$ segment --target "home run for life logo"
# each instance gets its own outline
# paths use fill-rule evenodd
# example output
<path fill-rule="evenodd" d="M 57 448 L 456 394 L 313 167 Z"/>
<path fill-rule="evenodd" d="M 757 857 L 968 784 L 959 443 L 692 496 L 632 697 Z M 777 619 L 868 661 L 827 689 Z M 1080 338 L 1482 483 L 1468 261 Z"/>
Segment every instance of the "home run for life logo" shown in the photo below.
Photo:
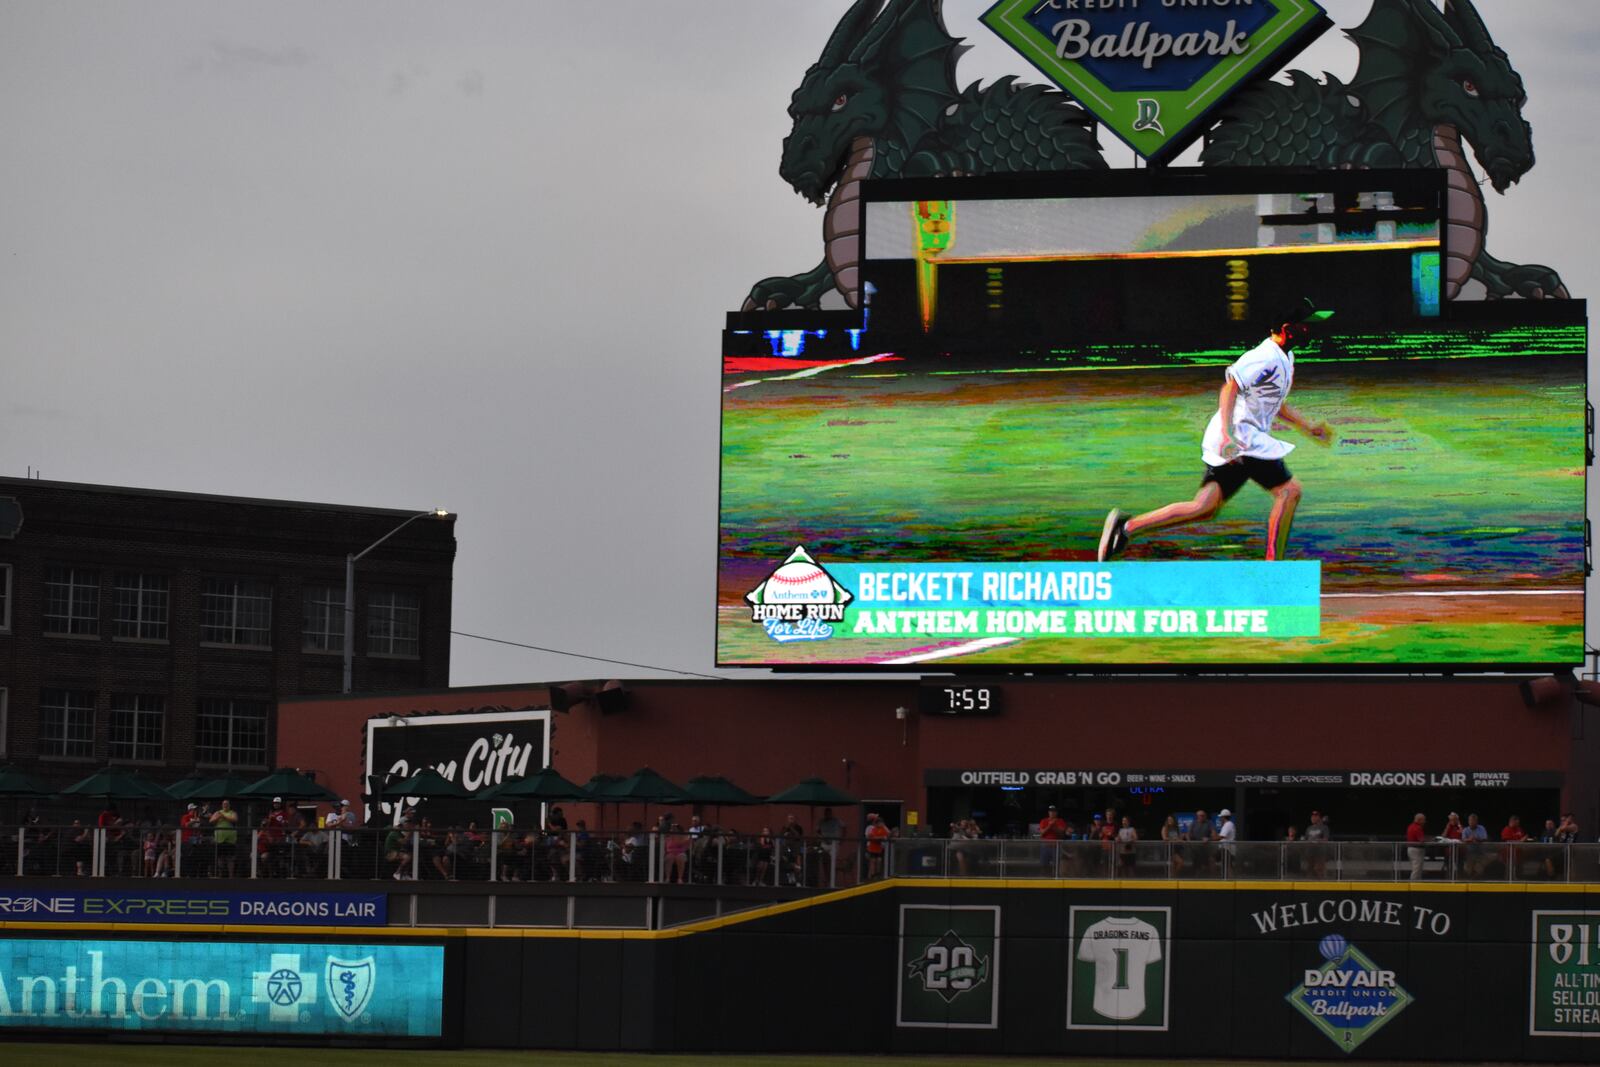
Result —
<path fill-rule="evenodd" d="M 751 607 L 751 620 L 762 624 L 770 638 L 779 642 L 823 640 L 833 636 L 833 624 L 841 623 L 853 595 L 807 554 L 803 546 L 797 546 L 787 559 L 746 595 L 745 600 Z"/>
<path fill-rule="evenodd" d="M 1318 950 L 1325 961 L 1321 966 L 1305 970 L 1302 984 L 1287 995 L 1287 1000 L 1332 1041 L 1347 1053 L 1351 1052 L 1390 1021 L 1414 999 L 1397 983 L 1394 971 L 1381 968 L 1340 934 L 1329 934 L 1319 941 Z"/>

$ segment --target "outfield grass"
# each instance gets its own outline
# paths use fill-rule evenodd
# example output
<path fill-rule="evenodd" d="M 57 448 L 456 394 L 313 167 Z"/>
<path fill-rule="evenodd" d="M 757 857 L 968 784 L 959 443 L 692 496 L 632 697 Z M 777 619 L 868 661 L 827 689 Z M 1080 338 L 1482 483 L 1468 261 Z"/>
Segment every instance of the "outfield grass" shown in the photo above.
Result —
<path fill-rule="evenodd" d="M 538 1067 L 752 1067 L 988 1067 L 1041 1067 L 1045 1064 L 1070 1067 L 1167 1067 L 1171 1060 L 893 1056 L 674 1055 L 532 1051 L 457 1051 L 370 1049 L 315 1049 L 270 1047 L 92 1044 L 0 1044 L 0 1061 L 10 1067 L 58 1067 L 65 1064 L 92 1064 L 96 1067 L 182 1067 L 221 1064 L 231 1067 L 358 1067 L 381 1064 L 387 1067 L 489 1067 L 530 1062 Z M 1291 1061 L 1181 1060 L 1182 1067 L 1237 1067 L 1240 1063 L 1271 1067 L 1291 1062 L 1300 1067 L 1314 1067 L 1346 1061 Z"/>

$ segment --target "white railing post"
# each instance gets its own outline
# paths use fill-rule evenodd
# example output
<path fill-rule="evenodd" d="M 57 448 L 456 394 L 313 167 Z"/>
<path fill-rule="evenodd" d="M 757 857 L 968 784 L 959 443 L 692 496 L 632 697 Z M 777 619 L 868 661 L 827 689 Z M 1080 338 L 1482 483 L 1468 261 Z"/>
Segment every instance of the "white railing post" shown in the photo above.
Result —
<path fill-rule="evenodd" d="M 411 830 L 412 846 L 410 880 L 420 880 L 420 831 Z"/>
<path fill-rule="evenodd" d="M 104 827 L 96 827 L 94 834 L 94 846 L 92 854 L 91 872 L 93 877 L 102 878 L 106 876 L 107 833 Z"/>
<path fill-rule="evenodd" d="M 570 885 L 577 882 L 578 856 L 578 839 L 575 832 L 569 832 L 569 874 L 568 881 Z"/>
<path fill-rule="evenodd" d="M 174 833 L 174 854 L 172 878 L 182 878 L 183 838 L 183 830 L 181 826 Z"/>
<path fill-rule="evenodd" d="M 256 879 L 258 875 L 259 844 L 258 840 L 260 832 L 257 828 L 250 831 L 250 871 L 249 878 Z"/>
<path fill-rule="evenodd" d="M 773 843 L 773 852 L 772 863 L 774 882 L 774 887 L 781 887 L 781 848 L 782 836 L 774 836 Z"/>
<path fill-rule="evenodd" d="M 716 884 L 720 886 L 724 884 L 724 853 L 725 839 L 719 831 L 716 842 L 717 849 L 716 854 Z"/>
<path fill-rule="evenodd" d="M 26 832 L 26 825 L 20 825 L 17 830 L 17 857 L 16 876 L 20 878 L 24 873 L 25 842 Z"/>
<path fill-rule="evenodd" d="M 489 868 L 489 881 L 494 882 L 498 880 L 498 861 L 500 830 L 491 830 L 491 852 Z"/>
<path fill-rule="evenodd" d="M 657 880 L 658 865 L 657 867 L 659 835 L 656 830 L 650 830 L 647 837 L 647 883 L 654 884 Z"/>

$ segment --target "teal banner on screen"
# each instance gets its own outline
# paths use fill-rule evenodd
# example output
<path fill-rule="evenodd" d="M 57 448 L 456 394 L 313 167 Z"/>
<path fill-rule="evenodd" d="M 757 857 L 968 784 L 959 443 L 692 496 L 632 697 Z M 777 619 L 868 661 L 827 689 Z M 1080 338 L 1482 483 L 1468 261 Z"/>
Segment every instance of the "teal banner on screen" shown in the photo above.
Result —
<path fill-rule="evenodd" d="M 1164 637 L 1277 637 L 1318 635 L 1320 625 L 1321 569 L 1320 561 L 1157 562 L 1085 564 L 1048 562 L 831 564 L 828 573 L 852 596 L 837 634 L 848 637 L 906 634 L 985 637 L 1026 634 L 1080 638 L 1113 636 Z"/>
<path fill-rule="evenodd" d="M 380 1035 L 394 1037 L 435 1037 L 441 1034 L 444 964 L 443 947 L 343 944 L 0 939 L 0 1027 L 316 1035 Z"/>

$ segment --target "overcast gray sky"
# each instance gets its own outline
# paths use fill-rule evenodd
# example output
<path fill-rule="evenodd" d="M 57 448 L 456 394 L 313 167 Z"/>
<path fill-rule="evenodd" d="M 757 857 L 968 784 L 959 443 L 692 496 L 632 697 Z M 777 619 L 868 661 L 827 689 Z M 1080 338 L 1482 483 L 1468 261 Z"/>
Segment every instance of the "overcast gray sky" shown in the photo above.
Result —
<path fill-rule="evenodd" d="M 60 480 L 459 512 L 454 621 L 460 630 L 685 670 L 711 672 L 720 326 L 755 280 L 817 263 L 822 212 L 799 199 L 776 174 L 788 98 L 847 3 L 726 0 L 621 3 L 216 2 L 73 2 L 0 4 L 0 470 Z M 1505 198 L 1489 194 L 1493 254 L 1557 267 L 1575 295 L 1593 295 L 1599 275 L 1593 218 L 1599 39 L 1593 0 L 1481 0 L 1480 9 L 1527 83 L 1539 163 Z M 452 681 L 462 685 L 644 673 L 457 638 Z M 1036 74 L 976 20 L 986 2 L 948 0 L 947 24 L 976 47 L 958 70 L 961 81 Z M 1350 76 L 1356 49 L 1334 32 L 1293 65 Z M 1340 28 L 1360 21 L 1368 0 L 1322 0 Z M 1113 166 L 1130 166 L 1130 154 L 1102 133 Z"/>

